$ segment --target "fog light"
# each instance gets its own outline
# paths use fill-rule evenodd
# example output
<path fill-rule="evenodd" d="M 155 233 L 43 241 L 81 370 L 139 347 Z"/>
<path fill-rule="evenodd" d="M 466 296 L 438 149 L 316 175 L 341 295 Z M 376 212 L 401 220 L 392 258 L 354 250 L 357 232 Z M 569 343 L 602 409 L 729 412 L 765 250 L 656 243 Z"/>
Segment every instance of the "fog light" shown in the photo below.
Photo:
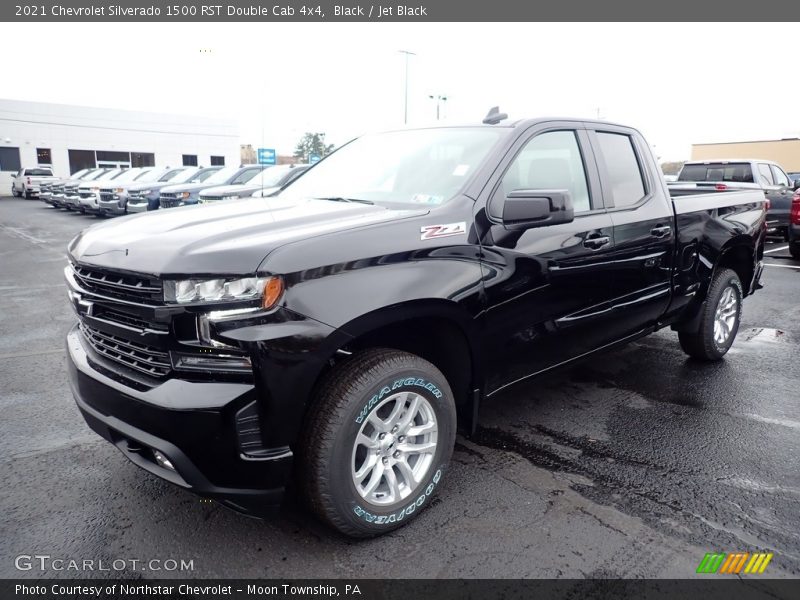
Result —
<path fill-rule="evenodd" d="M 191 354 L 172 353 L 174 369 L 205 371 L 218 371 L 251 372 L 252 368 L 251 359 L 247 356 L 216 354 L 197 355 Z"/>
<path fill-rule="evenodd" d="M 174 467 L 170 460 L 159 451 L 154 449 L 153 450 L 153 455 L 158 465 L 162 467 L 170 470 L 175 471 Z"/>

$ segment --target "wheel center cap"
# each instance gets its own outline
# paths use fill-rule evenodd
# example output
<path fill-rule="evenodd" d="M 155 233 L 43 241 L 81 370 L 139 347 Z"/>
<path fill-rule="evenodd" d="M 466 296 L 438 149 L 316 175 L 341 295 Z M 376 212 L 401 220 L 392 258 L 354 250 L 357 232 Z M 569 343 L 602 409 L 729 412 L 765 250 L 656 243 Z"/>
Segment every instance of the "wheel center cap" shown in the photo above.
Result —
<path fill-rule="evenodd" d="M 391 451 L 395 446 L 396 440 L 395 436 L 391 433 L 387 433 L 384 439 L 380 440 L 380 448 L 383 453 L 387 453 Z"/>

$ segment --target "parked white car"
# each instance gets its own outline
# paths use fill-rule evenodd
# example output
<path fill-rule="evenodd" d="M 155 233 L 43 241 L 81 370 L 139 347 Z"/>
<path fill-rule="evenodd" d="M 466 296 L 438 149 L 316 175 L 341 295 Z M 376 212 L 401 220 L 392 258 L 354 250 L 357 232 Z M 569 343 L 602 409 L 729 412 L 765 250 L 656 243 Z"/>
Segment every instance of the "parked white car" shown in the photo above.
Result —
<path fill-rule="evenodd" d="M 28 198 L 38 197 L 41 182 L 52 181 L 57 179 L 54 175 L 52 169 L 48 167 L 23 168 L 13 175 L 11 190 L 13 196 L 18 197 L 24 196 Z"/>

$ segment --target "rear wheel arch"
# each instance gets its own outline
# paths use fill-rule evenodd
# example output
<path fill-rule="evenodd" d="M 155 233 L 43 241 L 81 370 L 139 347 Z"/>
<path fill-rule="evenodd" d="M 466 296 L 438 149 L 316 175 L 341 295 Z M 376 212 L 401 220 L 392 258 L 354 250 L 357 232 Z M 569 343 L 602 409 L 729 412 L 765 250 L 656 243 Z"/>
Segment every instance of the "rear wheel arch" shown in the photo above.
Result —
<path fill-rule="evenodd" d="M 755 246 L 749 238 L 744 239 L 734 239 L 724 246 L 716 262 L 712 277 L 721 270 L 727 268 L 733 270 L 738 276 L 743 288 L 743 295 L 746 296 L 749 294 L 752 281 L 755 273 L 756 251 Z"/>

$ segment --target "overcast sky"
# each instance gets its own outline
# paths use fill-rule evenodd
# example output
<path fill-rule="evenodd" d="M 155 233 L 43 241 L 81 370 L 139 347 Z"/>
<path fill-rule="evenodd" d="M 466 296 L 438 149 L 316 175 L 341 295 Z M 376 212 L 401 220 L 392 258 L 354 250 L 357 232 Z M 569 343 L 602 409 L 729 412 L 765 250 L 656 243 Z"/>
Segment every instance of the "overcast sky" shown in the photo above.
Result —
<path fill-rule="evenodd" d="M 417 53 L 409 58 L 409 126 L 434 122 L 437 107 L 428 95 L 446 95 L 441 114 L 447 123 L 479 122 L 491 106 L 498 105 L 512 117 L 562 116 L 599 117 L 639 127 L 662 160 L 688 158 L 691 143 L 800 137 L 800 75 L 797 24 L 407 24 L 367 23 L 83 24 L 20 23 L 4 26 L 0 46 L 7 72 L 0 80 L 0 98 L 233 118 L 239 125 L 242 142 L 290 153 L 303 131 L 326 131 L 328 141 L 338 145 L 363 132 L 403 126 L 404 59 L 401 49 Z"/>

